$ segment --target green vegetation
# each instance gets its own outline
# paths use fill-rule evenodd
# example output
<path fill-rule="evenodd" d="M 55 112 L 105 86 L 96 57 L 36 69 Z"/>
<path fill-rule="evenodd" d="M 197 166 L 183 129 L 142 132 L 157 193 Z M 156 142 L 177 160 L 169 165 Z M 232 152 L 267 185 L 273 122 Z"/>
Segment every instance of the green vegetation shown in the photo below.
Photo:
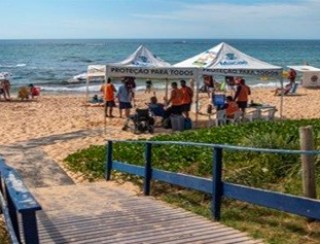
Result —
<path fill-rule="evenodd" d="M 259 122 L 236 125 L 229 125 L 217 128 L 196 130 L 172 135 L 163 135 L 152 137 L 152 141 L 185 141 L 239 145 L 258 148 L 299 149 L 299 127 L 309 125 L 313 126 L 316 148 L 319 149 L 320 141 L 320 120 L 301 120 L 297 121 L 269 122 Z M 223 157 L 224 164 L 223 177 L 225 181 L 300 195 L 302 191 L 300 159 L 300 155 L 272 154 L 247 152 L 231 151 L 224 150 Z M 309 223 L 303 218 L 256 206 L 245 203 L 224 199 L 222 206 L 222 222 L 228 225 L 249 233 L 255 237 L 264 239 L 271 243 L 287 243 L 289 239 L 291 243 L 315 243 L 320 242 L 320 225 L 316 223 Z M 200 147 L 175 145 L 154 145 L 152 157 L 153 167 L 174 172 L 181 172 L 204 177 L 211 177 L 212 167 L 212 149 Z M 210 197 L 200 193 L 156 182 L 152 187 L 152 194 L 171 203 L 185 208 L 210 218 Z M 88 179 L 103 178 L 105 159 L 105 146 L 92 146 L 89 148 L 68 156 L 65 161 L 71 170 L 84 174 Z M 144 146 L 136 143 L 114 143 L 114 159 L 138 165 L 144 165 Z M 320 192 L 320 157 L 316 156 L 316 162 L 318 193 Z M 129 177 L 137 182 L 142 182 L 135 177 L 120 174 L 124 177 Z"/>

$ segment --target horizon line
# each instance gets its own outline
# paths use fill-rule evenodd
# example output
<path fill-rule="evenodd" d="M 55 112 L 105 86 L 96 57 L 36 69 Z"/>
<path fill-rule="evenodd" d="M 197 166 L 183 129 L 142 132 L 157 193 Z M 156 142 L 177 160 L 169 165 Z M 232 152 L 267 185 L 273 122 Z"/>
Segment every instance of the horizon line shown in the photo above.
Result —
<path fill-rule="evenodd" d="M 320 41 L 320 37 L 319 39 L 309 38 L 185 38 L 178 37 L 174 38 L 0 38 L 0 41 L 22 40 L 293 40 L 291 41 L 297 40 L 297 41 L 301 40 Z"/>

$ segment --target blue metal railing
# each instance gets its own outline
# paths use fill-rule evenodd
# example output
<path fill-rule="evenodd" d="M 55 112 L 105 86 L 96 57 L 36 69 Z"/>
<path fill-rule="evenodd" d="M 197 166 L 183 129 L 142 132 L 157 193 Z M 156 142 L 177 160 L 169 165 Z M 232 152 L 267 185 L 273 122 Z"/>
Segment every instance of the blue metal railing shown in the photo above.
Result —
<path fill-rule="evenodd" d="M 106 180 L 110 180 L 112 170 L 116 170 L 144 177 L 144 195 L 150 195 L 150 186 L 151 180 L 157 180 L 210 194 L 212 197 L 212 203 L 211 208 L 213 219 L 220 220 L 221 201 L 222 197 L 226 197 L 255 204 L 266 207 L 315 219 L 320 220 L 320 201 L 313 199 L 256 188 L 222 181 L 222 173 L 223 165 L 222 156 L 223 150 L 245 151 L 269 153 L 288 154 L 319 155 L 320 151 L 312 150 L 313 151 L 297 150 L 267 149 L 246 147 L 227 145 L 203 143 L 163 141 L 131 141 L 115 140 L 107 142 L 106 169 L 105 176 Z M 213 149 L 212 166 L 212 179 L 205 178 L 189 175 L 171 172 L 152 168 L 152 144 L 163 145 L 176 145 L 185 146 L 208 147 Z M 145 144 L 145 165 L 141 166 L 133 165 L 113 160 L 113 142 L 134 143 Z"/>
<path fill-rule="evenodd" d="M 36 218 L 36 211 L 41 210 L 41 206 L 37 202 L 32 195 L 28 190 L 21 179 L 21 177 L 16 170 L 6 165 L 4 160 L 0 157 L 0 201 L 3 214 L 6 226 L 11 242 L 15 244 L 22 242 L 19 229 L 22 225 L 22 231 L 24 239 L 24 243 L 29 244 L 34 244 L 39 243 L 38 232 Z M 20 214 L 21 218 L 17 215 Z"/>

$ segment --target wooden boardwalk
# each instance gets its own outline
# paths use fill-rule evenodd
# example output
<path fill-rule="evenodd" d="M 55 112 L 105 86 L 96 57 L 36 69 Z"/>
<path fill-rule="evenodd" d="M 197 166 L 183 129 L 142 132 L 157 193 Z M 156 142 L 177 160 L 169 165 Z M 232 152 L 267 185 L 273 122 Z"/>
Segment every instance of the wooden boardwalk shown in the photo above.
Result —
<path fill-rule="evenodd" d="M 246 234 L 225 226 L 219 223 L 211 221 L 179 208 L 172 207 L 165 203 L 157 200 L 151 197 L 140 196 L 136 196 L 120 188 L 110 187 L 106 182 L 90 184 L 67 186 L 59 186 L 33 189 L 32 192 L 42 207 L 42 211 L 37 212 L 38 224 L 40 243 L 93 243 L 97 244 L 102 243 L 210 243 L 263 243 L 259 240 L 253 240 Z"/>

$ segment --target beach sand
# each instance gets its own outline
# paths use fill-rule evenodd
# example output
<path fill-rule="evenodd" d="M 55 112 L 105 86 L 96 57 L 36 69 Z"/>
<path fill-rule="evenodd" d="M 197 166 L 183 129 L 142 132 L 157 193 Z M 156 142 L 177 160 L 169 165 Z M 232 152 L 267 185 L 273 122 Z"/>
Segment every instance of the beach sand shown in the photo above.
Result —
<path fill-rule="evenodd" d="M 0 145 L 12 145 L 29 141 L 36 141 L 43 150 L 65 170 L 63 159 L 70 154 L 80 149 L 86 148 L 93 144 L 98 145 L 105 144 L 108 139 L 128 139 L 149 138 L 151 134 L 144 134 L 136 135 L 129 131 L 122 131 L 124 120 L 118 117 L 118 110 L 115 108 L 115 118 L 108 118 L 106 121 L 107 126 L 106 135 L 104 132 L 104 118 L 103 107 L 91 107 L 85 106 L 85 102 L 86 98 L 84 94 L 41 94 L 40 98 L 34 101 L 21 102 L 15 100 L 8 102 L 0 101 L 1 120 L 0 133 Z M 320 113 L 320 90 L 316 90 L 306 89 L 299 87 L 297 96 L 285 96 L 283 100 L 283 117 L 287 119 L 318 118 Z M 253 89 L 251 99 L 258 103 L 265 103 L 273 105 L 280 109 L 280 97 L 274 96 L 271 89 Z M 151 95 L 140 92 L 136 96 L 136 103 L 137 107 L 145 107 L 145 103 L 148 102 Z M 205 114 L 209 100 L 207 93 L 200 93 L 200 110 L 202 114 Z M 201 115 L 199 117 L 200 125 L 207 126 L 207 115 Z M 80 182 L 84 180 L 81 176 L 68 172 L 75 182 Z M 172 133 L 171 130 L 157 129 L 155 134 L 162 133 Z M 164 92 L 156 92 L 160 102 L 164 96 Z M 279 117 L 279 112 L 275 115 Z"/>

